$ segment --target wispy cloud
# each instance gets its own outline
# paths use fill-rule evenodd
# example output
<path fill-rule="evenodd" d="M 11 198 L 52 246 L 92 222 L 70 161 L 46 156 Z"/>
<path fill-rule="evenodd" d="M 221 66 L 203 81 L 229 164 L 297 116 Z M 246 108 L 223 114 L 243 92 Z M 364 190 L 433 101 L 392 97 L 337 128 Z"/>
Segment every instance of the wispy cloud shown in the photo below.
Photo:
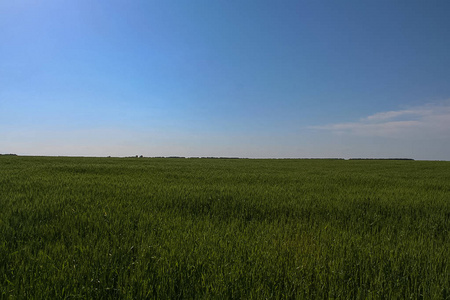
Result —
<path fill-rule="evenodd" d="M 358 121 L 354 122 L 330 124 L 319 126 L 311 126 L 308 128 L 331 131 L 335 133 L 371 137 L 408 138 L 422 139 L 433 138 L 450 138 L 450 101 L 440 104 L 430 104 L 422 106 L 418 106 L 403 110 L 381 112 L 368 116 L 362 118 Z"/>
<path fill-rule="evenodd" d="M 415 117 L 427 115 L 432 114 L 432 110 L 422 109 L 410 109 L 408 110 L 390 111 L 377 113 L 362 119 L 362 121 L 368 121 L 375 122 L 379 121 L 390 120 L 401 117 Z"/>

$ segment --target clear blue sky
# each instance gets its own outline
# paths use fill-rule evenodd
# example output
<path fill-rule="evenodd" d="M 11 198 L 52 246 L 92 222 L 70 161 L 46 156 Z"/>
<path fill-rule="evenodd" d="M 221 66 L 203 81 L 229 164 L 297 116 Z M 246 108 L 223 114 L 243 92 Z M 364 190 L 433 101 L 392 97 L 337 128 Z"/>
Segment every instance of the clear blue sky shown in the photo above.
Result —
<path fill-rule="evenodd" d="M 27 155 L 152 156 L 331 157 L 409 157 L 419 159 L 450 159 L 450 1 L 348 1 L 229 1 L 109 1 L 41 1 L 0 1 L 0 153 L 14 153 Z"/>

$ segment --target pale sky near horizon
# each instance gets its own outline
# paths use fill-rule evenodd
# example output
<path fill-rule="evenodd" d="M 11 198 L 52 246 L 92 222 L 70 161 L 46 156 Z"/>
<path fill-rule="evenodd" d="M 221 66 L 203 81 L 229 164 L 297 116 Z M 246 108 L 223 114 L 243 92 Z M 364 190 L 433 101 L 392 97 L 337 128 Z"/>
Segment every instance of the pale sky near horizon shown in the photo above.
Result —
<path fill-rule="evenodd" d="M 96 1 L 18 0 L 0 2 L 0 153 L 15 153 L 23 155 L 143 156 L 228 156 L 251 157 L 404 157 L 417 159 L 450 160 L 450 1 L 378 0 L 306 1 L 213 1 L 209 0 L 175 1 Z"/>

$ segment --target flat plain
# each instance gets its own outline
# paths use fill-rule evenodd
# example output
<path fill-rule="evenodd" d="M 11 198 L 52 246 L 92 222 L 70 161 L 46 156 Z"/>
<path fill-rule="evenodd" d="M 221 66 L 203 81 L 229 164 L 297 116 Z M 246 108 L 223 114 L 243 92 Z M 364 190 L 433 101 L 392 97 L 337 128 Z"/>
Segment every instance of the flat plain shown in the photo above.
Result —
<path fill-rule="evenodd" d="M 292 160 L 147 158 L 89 158 L 0 156 L 0 299 L 10 299 L 229 299 L 450 299 L 450 162 L 385 160 Z"/>

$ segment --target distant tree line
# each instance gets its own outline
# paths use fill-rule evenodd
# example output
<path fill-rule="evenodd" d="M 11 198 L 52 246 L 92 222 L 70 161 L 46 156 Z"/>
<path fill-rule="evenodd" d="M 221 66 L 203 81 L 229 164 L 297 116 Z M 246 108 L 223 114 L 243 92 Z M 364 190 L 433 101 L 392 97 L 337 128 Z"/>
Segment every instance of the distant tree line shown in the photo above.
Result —
<path fill-rule="evenodd" d="M 351 158 L 348 160 L 413 160 L 415 159 L 409 158 Z"/>
<path fill-rule="evenodd" d="M 153 158 L 157 158 L 186 159 L 248 159 L 250 158 L 240 157 L 215 157 L 211 156 L 205 157 L 195 157 L 173 156 L 159 156 L 157 157 L 150 157 Z M 331 158 L 333 157 L 328 158 L 324 157 L 326 158 L 273 158 L 271 159 L 290 160 L 288 159 L 297 160 L 346 160 L 343 158 Z M 409 158 L 350 158 L 347 160 L 409 160 L 413 161 L 415 159 Z M 142 155 L 137 155 L 133 156 L 129 156 L 128 158 L 144 158 L 144 156 Z M 16 154 L 0 154 L 1 155 L 15 155 L 16 157 Z M 107 156 L 110 157 L 112 156 Z"/>

